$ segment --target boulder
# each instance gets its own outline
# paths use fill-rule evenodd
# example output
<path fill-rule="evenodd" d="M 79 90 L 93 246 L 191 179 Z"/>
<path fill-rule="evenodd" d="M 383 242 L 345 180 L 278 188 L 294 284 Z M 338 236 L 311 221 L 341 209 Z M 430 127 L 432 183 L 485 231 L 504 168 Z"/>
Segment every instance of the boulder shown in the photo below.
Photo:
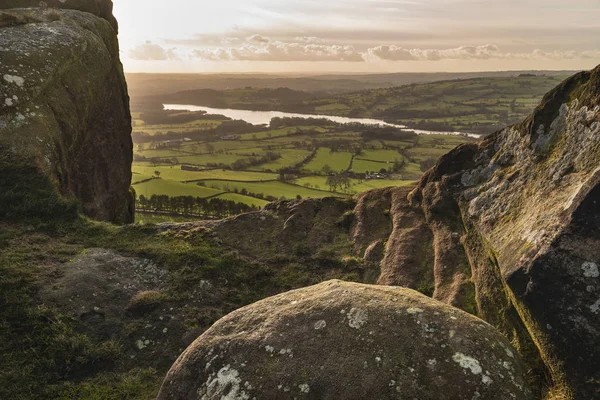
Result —
<path fill-rule="evenodd" d="M 130 222 L 133 217 L 133 197 L 130 191 L 132 154 L 131 121 L 127 88 L 119 55 L 119 48 L 116 33 L 110 23 L 92 13 L 72 10 L 49 10 L 30 8 L 0 11 L 0 58 L 1 62 L 0 91 L 0 151 L 8 152 L 38 168 L 42 174 L 50 178 L 58 190 L 64 197 L 78 200 L 84 213 L 96 219 L 121 223 Z M 33 2 L 9 1 L 2 3 L 1 9 L 12 5 L 23 6 Z M 68 0 L 60 6 L 76 8 L 77 2 Z M 103 5 L 111 2 L 93 1 L 89 4 Z"/>
<path fill-rule="evenodd" d="M 526 383 L 523 365 L 517 353 L 506 339 L 488 324 L 462 311 L 433 300 L 410 289 L 347 283 L 335 280 L 272 297 L 233 312 L 220 320 L 194 342 L 177 360 L 166 377 L 159 395 L 158 400 L 209 399 L 349 399 L 353 398 L 388 399 L 531 399 L 531 394 Z"/>

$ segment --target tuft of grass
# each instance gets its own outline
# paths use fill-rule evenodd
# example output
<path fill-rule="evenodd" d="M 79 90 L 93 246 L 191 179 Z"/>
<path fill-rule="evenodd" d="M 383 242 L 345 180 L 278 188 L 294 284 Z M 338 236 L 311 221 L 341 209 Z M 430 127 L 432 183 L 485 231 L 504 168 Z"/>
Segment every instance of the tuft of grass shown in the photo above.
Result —
<path fill-rule="evenodd" d="M 54 8 L 50 8 L 43 12 L 44 18 L 48 22 L 60 20 L 62 18 L 62 14 L 60 10 Z"/>
<path fill-rule="evenodd" d="M 141 291 L 134 295 L 131 301 L 129 306 L 129 310 L 135 312 L 143 312 L 154 309 L 162 304 L 166 300 L 167 296 L 161 292 L 156 290 L 151 290 L 147 291 Z"/>

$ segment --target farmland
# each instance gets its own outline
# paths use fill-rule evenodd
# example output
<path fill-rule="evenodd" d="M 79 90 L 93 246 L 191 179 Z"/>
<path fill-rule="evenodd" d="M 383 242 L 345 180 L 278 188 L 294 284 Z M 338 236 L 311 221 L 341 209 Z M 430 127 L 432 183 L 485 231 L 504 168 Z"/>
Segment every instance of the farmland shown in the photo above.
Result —
<path fill-rule="evenodd" d="M 133 111 L 135 149 L 134 147 L 133 184 L 139 198 L 148 200 L 154 196 L 196 199 L 194 204 L 172 200 L 169 207 L 176 209 L 184 206 L 196 210 L 209 207 L 213 216 L 237 211 L 233 203 L 256 209 L 273 200 L 332 196 L 347 197 L 370 189 L 414 184 L 441 156 L 460 144 L 474 140 L 462 135 L 418 135 L 408 130 L 360 125 L 343 125 L 322 119 L 281 118 L 272 121 L 271 125 L 253 125 L 218 115 L 209 115 L 201 111 L 164 111 L 159 100 L 152 98 Z M 544 92 L 563 79 L 560 74 L 540 75 L 527 74 L 513 77 L 491 77 L 439 82 L 325 95 L 291 90 L 246 88 L 227 90 L 191 91 L 165 96 L 171 101 L 180 100 L 201 105 L 264 110 L 280 110 L 307 113 L 384 119 L 390 122 L 431 130 L 452 130 L 485 133 L 519 119 L 535 107 Z M 168 203 L 154 199 L 147 207 Z"/>
<path fill-rule="evenodd" d="M 142 139 L 134 146 L 133 185 L 140 199 L 149 199 L 155 196 L 184 197 L 244 204 L 252 208 L 260 208 L 272 200 L 298 198 L 347 197 L 369 189 L 413 184 L 429 166 L 425 161 L 471 139 L 463 136 L 432 135 L 422 136 L 400 130 L 368 127 L 346 126 L 324 121 L 311 125 L 293 119 L 280 121 L 273 128 L 239 125 L 224 129 L 228 121 L 222 118 L 216 127 L 204 130 L 184 131 L 192 126 L 197 126 L 193 120 L 178 124 L 166 123 L 172 133 L 145 135 L 141 129 Z M 164 131 L 161 124 L 147 124 L 143 121 L 138 125 L 154 132 Z M 167 112 L 163 119 L 170 119 Z M 179 112 L 175 115 L 179 118 L 183 115 Z M 141 120 L 143 115 L 135 115 Z"/>

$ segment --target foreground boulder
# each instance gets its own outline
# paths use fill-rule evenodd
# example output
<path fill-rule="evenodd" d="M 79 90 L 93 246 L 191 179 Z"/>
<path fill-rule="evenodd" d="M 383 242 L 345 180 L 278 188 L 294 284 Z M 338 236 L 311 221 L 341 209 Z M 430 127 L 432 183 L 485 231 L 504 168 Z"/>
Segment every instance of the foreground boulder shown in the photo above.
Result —
<path fill-rule="evenodd" d="M 530 399 L 531 395 L 524 378 L 523 364 L 509 342 L 488 324 L 460 310 L 447 306 L 409 289 L 329 281 L 318 285 L 275 296 L 238 310 L 221 319 L 190 346 L 175 363 L 166 378 L 158 398 L 162 400 L 185 399 L 225 399 L 279 398 L 342 399 L 358 398 L 387 399 Z"/>
<path fill-rule="evenodd" d="M 131 123 L 128 94 L 119 54 L 116 27 L 108 13 L 113 4 L 108 0 L 68 0 L 59 4 L 67 9 L 23 8 L 0 11 L 0 58 L 2 62 L 2 73 L 0 77 L 0 151 L 9 153 L 23 162 L 35 167 L 52 181 L 62 196 L 78 200 L 86 214 L 97 219 L 122 223 L 131 221 L 133 199 L 130 192 L 132 154 Z M 31 1 L 3 1 L 0 8 L 32 6 Z"/>

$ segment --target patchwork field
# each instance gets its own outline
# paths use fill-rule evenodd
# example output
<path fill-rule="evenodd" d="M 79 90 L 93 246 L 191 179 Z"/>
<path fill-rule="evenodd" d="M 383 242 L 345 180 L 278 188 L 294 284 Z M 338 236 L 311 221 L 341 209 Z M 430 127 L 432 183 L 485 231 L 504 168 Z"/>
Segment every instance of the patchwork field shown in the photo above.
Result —
<path fill-rule="evenodd" d="M 196 206 L 171 204 L 171 208 L 210 207 L 209 215 L 225 215 L 263 206 L 269 201 L 302 197 L 347 196 L 375 188 L 413 184 L 443 155 L 460 144 L 475 140 L 462 135 L 417 135 L 409 130 L 361 125 L 342 125 L 318 118 L 306 120 L 294 118 L 272 120 L 272 126 L 257 126 L 218 115 L 207 115 L 202 112 L 168 111 L 149 106 L 134 113 L 134 149 L 133 184 L 139 197 L 166 196 L 173 198 L 192 196 L 197 199 Z M 188 91 L 186 101 L 179 103 L 255 110 L 277 110 L 304 113 L 375 118 L 432 131 L 463 131 L 485 133 L 520 119 L 538 104 L 542 94 L 562 80 L 564 76 L 524 74 L 510 77 L 493 77 L 437 82 L 324 96 L 283 89 L 257 89 L 249 88 L 220 91 Z M 177 94 L 168 96 L 171 101 L 177 98 Z M 232 204 L 248 206 L 235 208 Z"/>
<path fill-rule="evenodd" d="M 235 128 L 222 131 L 215 129 L 193 134 L 184 132 L 176 135 L 146 138 L 135 146 L 133 171 L 133 184 L 138 196 L 149 200 L 153 195 L 175 197 L 190 196 L 207 200 L 215 199 L 260 208 L 272 200 L 334 196 L 347 196 L 376 188 L 413 184 L 430 167 L 429 163 L 452 148 L 471 139 L 461 136 L 434 135 L 420 136 L 410 133 L 379 131 L 373 133 L 366 128 L 348 130 L 340 125 L 295 125 L 290 121 L 292 125 L 272 129 L 264 128 L 253 133 L 236 134 Z"/>

